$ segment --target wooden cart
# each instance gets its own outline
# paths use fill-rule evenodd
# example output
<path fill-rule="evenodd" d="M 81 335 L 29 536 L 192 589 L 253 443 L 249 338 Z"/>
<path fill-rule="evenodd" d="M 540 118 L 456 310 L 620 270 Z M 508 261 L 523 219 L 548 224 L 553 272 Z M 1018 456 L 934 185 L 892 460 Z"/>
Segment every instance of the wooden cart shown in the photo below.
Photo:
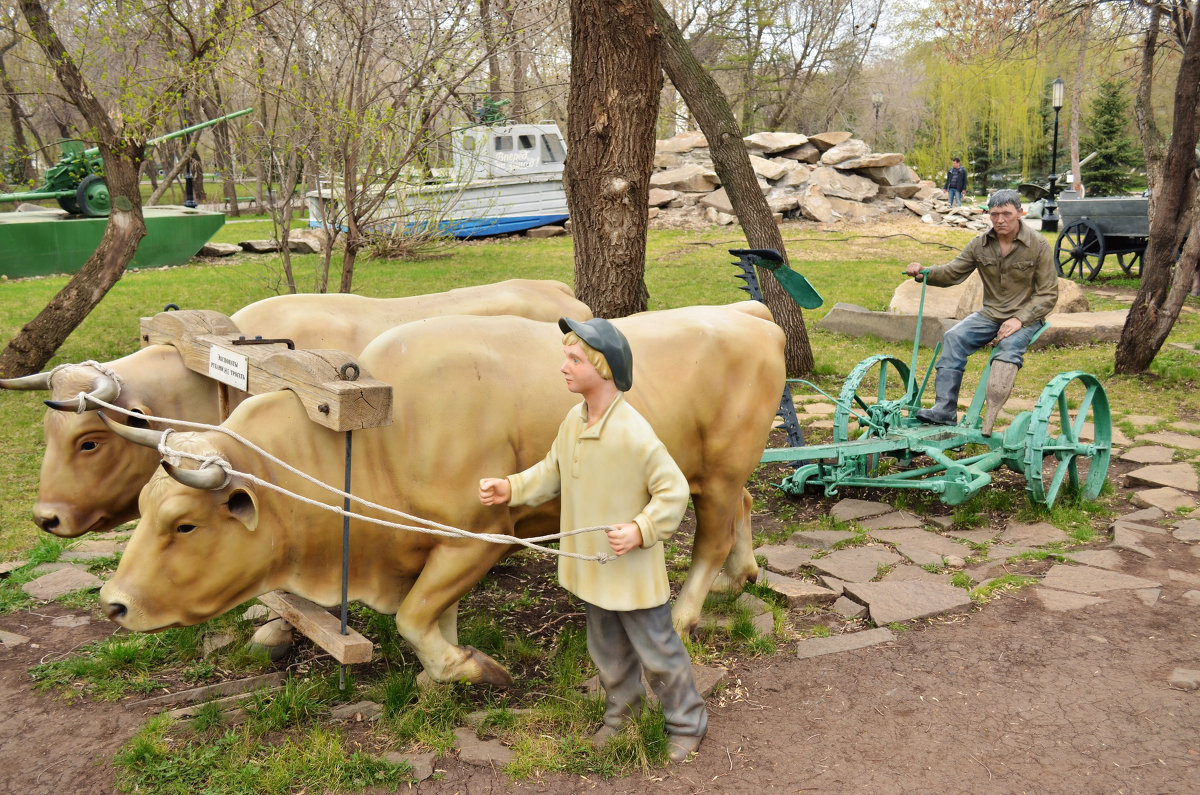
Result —
<path fill-rule="evenodd" d="M 1142 260 L 1149 237 L 1148 198 L 1142 197 L 1070 198 L 1068 194 L 1058 200 L 1061 229 L 1055 244 L 1054 255 L 1060 277 L 1094 280 L 1099 273 L 1107 256 L 1115 256 L 1118 265 L 1127 276 L 1140 276 Z"/>

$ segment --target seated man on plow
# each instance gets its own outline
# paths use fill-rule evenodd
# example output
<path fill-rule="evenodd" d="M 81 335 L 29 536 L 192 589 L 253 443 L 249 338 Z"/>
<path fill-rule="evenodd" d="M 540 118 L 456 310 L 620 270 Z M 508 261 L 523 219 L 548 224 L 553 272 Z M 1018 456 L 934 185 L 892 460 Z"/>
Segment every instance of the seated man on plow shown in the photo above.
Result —
<path fill-rule="evenodd" d="M 962 283 L 974 270 L 980 273 L 983 289 L 983 306 L 946 332 L 935 378 L 935 405 L 917 412 L 916 417 L 924 424 L 957 425 L 957 402 L 967 358 L 995 339 L 998 347 L 987 386 L 988 412 L 981 432 L 988 436 L 1000 407 L 1007 400 L 1026 348 L 1058 301 L 1058 284 L 1051 246 L 1040 234 L 1022 223 L 1023 211 L 1018 191 L 1005 189 L 995 192 L 988 200 L 989 216 L 994 228 L 975 237 L 951 263 L 930 268 L 923 278 L 921 263 L 909 263 L 905 274 L 934 286 L 943 287 Z"/>

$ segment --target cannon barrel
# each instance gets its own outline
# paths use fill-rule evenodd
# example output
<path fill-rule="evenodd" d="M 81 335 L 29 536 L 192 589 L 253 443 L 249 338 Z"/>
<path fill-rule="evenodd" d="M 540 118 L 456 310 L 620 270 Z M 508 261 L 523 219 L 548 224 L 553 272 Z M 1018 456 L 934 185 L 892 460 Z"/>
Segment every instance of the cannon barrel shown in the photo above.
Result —
<path fill-rule="evenodd" d="M 248 108 L 218 117 L 148 140 L 145 146 L 149 147 L 165 141 L 174 139 L 217 124 L 223 121 L 230 120 L 251 113 L 254 108 Z M 99 153 L 99 147 L 95 147 L 84 150 L 83 155 L 91 157 Z"/>

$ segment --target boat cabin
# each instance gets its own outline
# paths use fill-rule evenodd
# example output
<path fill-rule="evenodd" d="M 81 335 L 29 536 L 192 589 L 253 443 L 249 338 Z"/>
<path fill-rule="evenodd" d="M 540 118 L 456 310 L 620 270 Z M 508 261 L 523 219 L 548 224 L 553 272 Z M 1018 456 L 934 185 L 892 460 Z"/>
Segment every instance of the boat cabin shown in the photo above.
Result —
<path fill-rule="evenodd" d="M 468 183 L 486 179 L 543 174 L 561 174 L 566 156 L 566 146 L 557 124 L 551 121 L 544 121 L 536 124 L 512 124 L 499 126 L 466 128 L 453 133 L 454 166 L 453 179 Z"/>

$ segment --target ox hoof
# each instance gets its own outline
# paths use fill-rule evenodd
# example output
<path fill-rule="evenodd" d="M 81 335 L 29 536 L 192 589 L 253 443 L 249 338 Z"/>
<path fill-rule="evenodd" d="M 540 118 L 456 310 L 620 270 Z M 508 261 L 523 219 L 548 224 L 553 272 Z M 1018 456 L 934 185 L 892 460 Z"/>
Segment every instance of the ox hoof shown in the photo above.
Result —
<path fill-rule="evenodd" d="M 757 581 L 757 569 L 752 573 L 747 573 L 736 577 L 723 570 L 719 572 L 710 587 L 710 593 L 718 594 L 737 595 L 742 593 L 746 584 Z"/>
<path fill-rule="evenodd" d="M 513 679 L 510 673 L 494 659 L 473 647 L 467 646 L 468 660 L 468 665 L 472 665 L 478 669 L 478 678 L 471 678 L 471 682 L 477 684 L 487 684 L 505 687 L 513 684 Z"/>

